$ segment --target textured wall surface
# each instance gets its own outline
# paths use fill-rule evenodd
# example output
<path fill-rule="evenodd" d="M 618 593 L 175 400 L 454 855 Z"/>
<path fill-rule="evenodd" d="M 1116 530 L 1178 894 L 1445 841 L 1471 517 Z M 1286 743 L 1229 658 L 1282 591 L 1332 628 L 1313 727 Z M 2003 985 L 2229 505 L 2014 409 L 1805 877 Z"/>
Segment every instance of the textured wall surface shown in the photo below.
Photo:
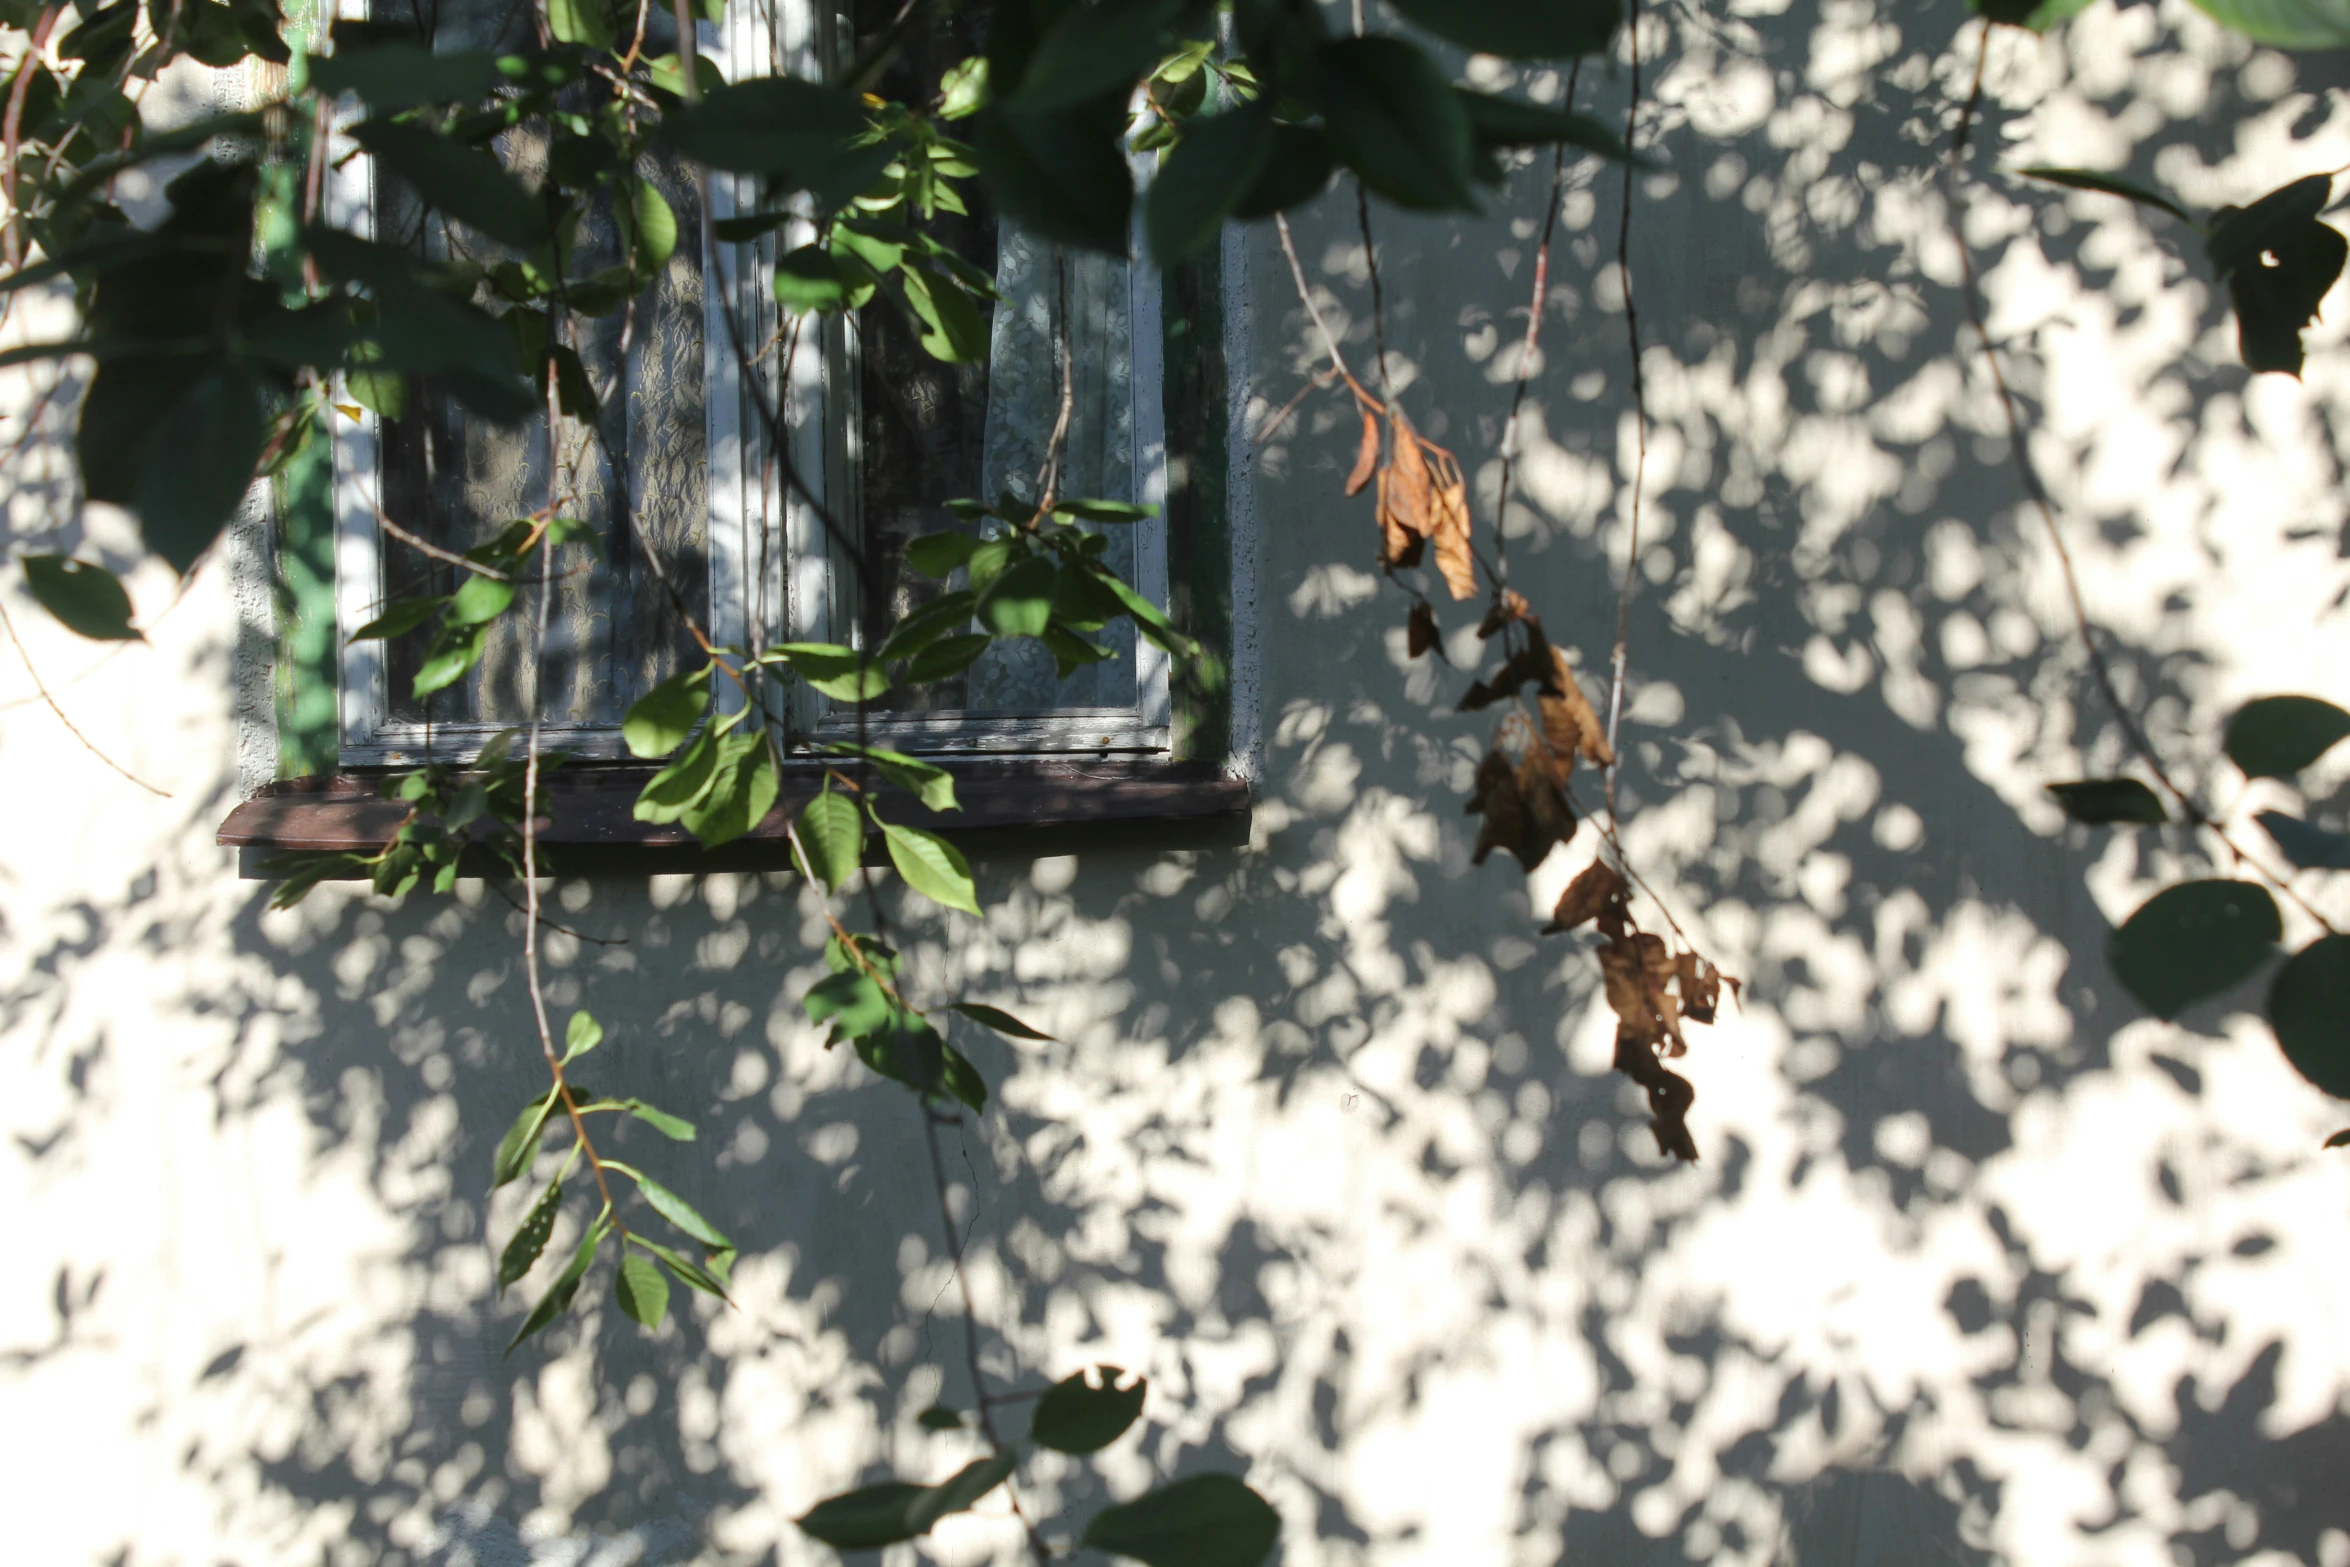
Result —
<path fill-rule="evenodd" d="M 1100 1359 L 1150 1374 L 1146 1422 L 1094 1465 L 1038 1460 L 1027 1496 L 1068 1518 L 1178 1472 L 1239 1470 L 1280 1508 L 1287 1564 L 2350 1565 L 2350 1155 L 2318 1148 L 2350 1115 L 2295 1078 L 2241 996 L 2160 1025 L 2119 994 L 2101 955 L 2107 925 L 2191 862 L 2180 839 L 2067 829 L 2040 786 L 2123 765 L 1963 314 L 1937 167 L 1973 58 L 1959 6 L 1765 0 L 1648 18 L 1645 128 L 1672 166 L 1640 187 L 1630 249 L 1651 414 L 1622 776 L 1629 847 L 1682 923 L 1747 989 L 1689 1057 L 1701 1164 L 1664 1166 L 1621 1079 L 1585 939 L 1536 937 L 1541 909 L 1594 848 L 1589 830 L 1534 877 L 1470 861 L 1462 798 L 1487 725 L 1450 709 L 1466 676 L 1404 659 L 1405 596 L 1375 576 L 1369 503 L 1339 498 L 1353 416 L 1320 397 L 1256 454 L 1262 792 L 1245 849 L 1094 849 L 984 865 L 985 922 L 903 908 L 916 983 L 1011 1004 L 1062 1043 L 963 1040 L 998 1094 L 951 1149 L 991 1370 L 1030 1385 Z M 913 1110 L 799 1021 L 822 929 L 810 897 L 780 876 L 560 881 L 552 996 L 606 1020 L 599 1075 L 701 1123 L 695 1148 L 620 1140 L 743 1242 L 737 1299 L 645 1338 L 605 1306 L 501 1361 L 522 1304 L 493 1298 L 492 1262 L 521 1198 L 485 1199 L 491 1145 L 537 1083 L 512 907 L 482 883 L 396 905 L 339 888 L 278 914 L 209 837 L 240 787 L 234 666 L 267 606 L 217 558 L 179 590 L 155 565 L 131 578 L 152 643 L 106 654 L 5 601 L 34 663 L 92 743 L 171 797 L 146 794 L 77 746 L 0 652 L 0 1031 L 0 1400 L 13 1558 L 57 1565 L 817 1562 L 790 1517 L 884 1468 L 930 1480 L 970 1455 L 913 1417 L 972 1394 Z M 2304 381 L 2246 377 L 2193 235 L 2107 197 L 2045 195 L 1990 176 L 1972 186 L 1965 227 L 2098 623 L 2154 743 L 2234 813 L 2294 798 L 2226 775 L 2215 737 L 2236 702 L 2279 689 L 2349 698 L 2350 360 L 2336 291 Z M 2350 111 L 2327 62 L 2252 51 L 2185 9 L 2096 4 L 2056 39 L 1998 41 L 1975 163 L 2124 166 L 2207 208 L 2350 162 Z M 1571 166 L 1508 544 L 1513 577 L 1588 671 L 1606 664 L 1636 460 L 1613 171 Z M 1490 509 L 1548 162 L 1462 225 L 1375 214 L 1393 374 L 1421 427 L 1459 451 Z M 1287 401 L 1314 350 L 1277 247 L 1245 235 L 1257 410 Z M 1301 254 L 1359 366 L 1373 357 L 1362 239 L 1343 195 L 1298 223 Z M 120 518 L 72 516 L 39 460 L 11 473 L 10 530 L 129 559 Z M 889 1563 L 1010 1561 L 1015 1537 L 999 1497 Z M 1619 115 L 1630 79 L 1587 68 L 1577 102 Z"/>

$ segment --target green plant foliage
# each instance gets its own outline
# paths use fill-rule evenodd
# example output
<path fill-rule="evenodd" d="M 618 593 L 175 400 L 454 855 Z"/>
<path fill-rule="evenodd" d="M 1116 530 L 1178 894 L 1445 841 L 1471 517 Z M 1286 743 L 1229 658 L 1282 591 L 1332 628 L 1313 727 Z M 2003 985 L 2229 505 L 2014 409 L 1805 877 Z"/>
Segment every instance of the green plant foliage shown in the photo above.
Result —
<path fill-rule="evenodd" d="M 2088 825 L 2110 825 L 2119 824 L 2158 825 L 2168 821 L 2168 815 L 2159 798 L 2145 783 L 2128 777 L 2055 783 L 2046 787 L 2072 820 Z"/>
<path fill-rule="evenodd" d="M 133 502 L 147 546 L 184 575 L 212 543 L 242 501 L 252 481 L 270 430 L 261 405 L 263 390 L 258 378 L 238 366 L 220 365 L 197 380 L 165 416 L 149 442 Z"/>
<path fill-rule="evenodd" d="M 1165 158 L 1150 191 L 1145 214 L 1145 229 L 1153 259 L 1165 269 L 1204 249 L 1258 183 L 1278 144 L 1270 107 L 1261 101 L 1192 122 L 1181 140 Z"/>
<path fill-rule="evenodd" d="M 711 665 L 663 680 L 630 706 L 623 718 L 622 737 L 632 755 L 651 760 L 670 755 L 687 739 L 709 705 Z"/>
<path fill-rule="evenodd" d="M 980 1003 L 959 1002 L 951 1004 L 949 1009 L 1007 1037 L 1037 1041 L 1053 1042 L 1053 1037 L 1038 1030 L 1014 1016 L 998 1008 Z"/>
<path fill-rule="evenodd" d="M 1324 45 L 1318 56 L 1318 78 L 1326 130 L 1336 154 L 1373 190 L 1401 207 L 1437 211 L 1474 211 L 1474 138 L 1468 113 L 1444 76 L 1423 52 L 1399 38 L 1373 36 L 1338 40 Z"/>
<path fill-rule="evenodd" d="M 2287 49 L 2314 50 L 2350 47 L 2350 4 L 2342 0 L 2192 0 L 2196 6 L 2215 21 L 2260 43 Z"/>
<path fill-rule="evenodd" d="M 547 1186 L 501 1252 L 497 1277 L 497 1292 L 502 1297 L 506 1289 L 526 1275 L 543 1253 L 561 1206 L 563 1184 L 558 1179 Z"/>
<path fill-rule="evenodd" d="M 2164 212 L 2192 226 L 2199 226 L 2188 211 L 2163 193 L 2119 175 L 2100 171 L 2052 166 L 2025 166 L 2012 171 L 2017 175 L 2070 188 L 2114 195 Z"/>
<path fill-rule="evenodd" d="M 2249 977 L 2269 960 L 2282 936 L 2282 921 L 2270 892 L 2254 883 L 2230 880 L 2201 880 L 2164 889 L 2139 908 L 2113 935 L 2108 954 L 2115 973 L 2132 996 L 2158 1017 L 2169 1021 L 2194 1003 L 2220 993 Z"/>
<path fill-rule="evenodd" d="M 493 1189 L 508 1184 L 526 1172 L 536 1157 L 544 1125 L 558 1098 L 557 1092 L 551 1088 L 547 1093 L 527 1106 L 517 1115 L 495 1150 L 493 1169 Z"/>
<path fill-rule="evenodd" d="M 2042 33 L 2085 8 L 2090 0 L 1970 0 L 1970 8 L 1991 21 Z"/>
<path fill-rule="evenodd" d="M 1003 100 L 1031 113 L 1065 110 L 1124 88 L 1145 72 L 1166 52 L 1167 34 L 1187 12 L 1205 12 L 1190 0 L 1130 0 L 1126 3 L 1067 6 L 1038 39 L 1016 83 L 996 83 Z"/>
<path fill-rule="evenodd" d="M 626 1315 L 648 1330 L 658 1328 L 666 1318 L 669 1305 L 670 1287 L 659 1265 L 649 1256 L 630 1254 L 623 1256 L 615 1275 L 615 1298 Z"/>
<path fill-rule="evenodd" d="M 2240 350 L 2247 366 L 2256 371 L 2275 371 L 2298 376 L 2304 359 L 2300 336 L 2350 256 L 2350 241 L 2316 218 L 2330 197 L 2331 176 L 2311 175 L 2279 188 L 2244 208 L 2224 207 L 2215 212 L 2206 240 L 2207 253 L 2228 289 L 2238 317 Z"/>
<path fill-rule="evenodd" d="M 487 153 L 470 149 L 452 137 L 433 133 L 408 120 L 365 120 L 350 129 L 351 138 L 410 184 L 425 203 L 503 243 L 528 250 L 546 235 L 545 214 L 531 194 Z"/>
<path fill-rule="evenodd" d="M 864 835 L 862 815 L 855 804 L 845 796 L 827 789 L 813 797 L 803 809 L 798 824 L 800 840 L 812 874 L 827 890 L 836 891 L 854 875 L 862 862 Z"/>
<path fill-rule="evenodd" d="M 831 754 L 865 759 L 889 782 L 915 796 L 930 810 L 942 812 L 958 809 L 953 777 L 946 769 L 898 751 L 846 742 L 833 742 L 824 747 Z"/>
<path fill-rule="evenodd" d="M 709 1249 L 717 1251 L 733 1251 L 732 1243 L 684 1200 L 650 1177 L 607 1161 L 608 1167 L 621 1169 L 636 1181 L 640 1194 L 661 1216 L 680 1231 Z"/>
<path fill-rule="evenodd" d="M 2228 722 L 2223 741 L 2225 753 L 2248 777 L 2286 778 L 2311 765 L 2350 733 L 2350 713 L 2332 703 L 2308 696 L 2288 695 L 2256 699 L 2238 710 Z"/>
<path fill-rule="evenodd" d="M 2288 1060 L 2305 1079 L 2331 1096 L 2350 1099 L 2350 936 L 2332 935 L 2319 939 L 2292 956 L 2279 970 L 2268 993 L 2268 1019 Z"/>
<path fill-rule="evenodd" d="M 1555 0 L 1551 3 L 1529 4 L 1522 0 L 1391 0 L 1395 10 L 1408 20 L 1467 50 L 1515 59 L 1560 58 L 1603 53 L 1623 19 L 1622 0 Z"/>
<path fill-rule="evenodd" d="M 391 41 L 339 47 L 334 55 L 309 59 L 309 80 L 320 91 L 334 96 L 352 92 L 377 111 L 405 109 L 427 104 L 467 101 L 487 95 L 502 80 L 495 57 L 483 52 L 436 52 L 418 43 Z"/>
<path fill-rule="evenodd" d="M 566 1029 L 566 1050 L 562 1060 L 566 1065 L 596 1048 L 604 1038 L 604 1031 L 598 1020 L 582 1009 L 572 1014 Z"/>
<path fill-rule="evenodd" d="M 586 1231 L 565 1268 L 528 1315 L 505 1351 L 508 1355 L 568 1309 L 588 1268 L 592 1265 L 603 1242 L 612 1232 L 610 1216 L 607 1210 Z"/>
<path fill-rule="evenodd" d="M 46 611 L 75 634 L 98 641 L 144 640 L 141 632 L 129 623 L 133 605 L 119 580 L 104 567 L 62 555 L 34 554 L 20 558 L 30 593 Z"/>
<path fill-rule="evenodd" d="M 909 887 L 941 905 L 977 916 L 981 913 L 969 867 L 960 851 L 947 839 L 926 830 L 875 820 L 881 826 L 890 858 Z"/>
<path fill-rule="evenodd" d="M 1126 1387 L 1117 1385 L 1124 1372 L 1119 1366 L 1103 1365 L 1092 1368 L 1093 1376 L 1081 1371 L 1052 1386 L 1038 1401 L 1031 1418 L 1030 1439 L 1039 1446 L 1077 1455 L 1095 1453 L 1113 1442 L 1134 1424 L 1143 1409 L 1148 1383 L 1139 1375 Z"/>
<path fill-rule="evenodd" d="M 1142 1562 L 1149 1567 L 1256 1567 L 1271 1551 L 1279 1536 L 1279 1517 L 1248 1485 L 1228 1475 L 1210 1474 L 1177 1481 L 1095 1515 L 1084 1532 L 1083 1542 L 1096 1549 Z"/>

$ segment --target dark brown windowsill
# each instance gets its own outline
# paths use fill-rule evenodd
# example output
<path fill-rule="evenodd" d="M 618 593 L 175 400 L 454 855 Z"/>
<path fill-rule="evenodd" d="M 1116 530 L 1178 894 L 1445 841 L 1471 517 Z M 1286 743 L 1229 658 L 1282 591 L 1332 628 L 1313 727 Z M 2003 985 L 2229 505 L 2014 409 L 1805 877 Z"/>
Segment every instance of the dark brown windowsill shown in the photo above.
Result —
<path fill-rule="evenodd" d="M 895 788 L 880 791 L 881 812 L 891 820 L 976 838 L 965 847 L 987 849 L 1024 843 L 1038 852 L 1057 852 L 1037 837 L 1042 829 L 1083 829 L 1086 839 L 1126 838 L 1146 824 L 1182 824 L 1181 841 L 1199 846 L 1246 841 L 1249 783 L 1196 764 L 1110 759 L 1084 760 L 958 761 L 953 767 L 962 810 L 936 814 Z M 654 767 L 574 764 L 549 773 L 542 784 L 549 809 L 537 836 L 555 870 L 664 870 L 782 868 L 790 862 L 784 827 L 819 785 L 817 773 L 786 775 L 776 809 L 748 836 L 714 851 L 704 851 L 681 826 L 637 822 L 632 806 Z M 219 845 L 269 853 L 372 852 L 387 843 L 406 815 L 406 806 L 377 795 L 377 774 L 284 780 L 235 808 L 216 833 Z"/>

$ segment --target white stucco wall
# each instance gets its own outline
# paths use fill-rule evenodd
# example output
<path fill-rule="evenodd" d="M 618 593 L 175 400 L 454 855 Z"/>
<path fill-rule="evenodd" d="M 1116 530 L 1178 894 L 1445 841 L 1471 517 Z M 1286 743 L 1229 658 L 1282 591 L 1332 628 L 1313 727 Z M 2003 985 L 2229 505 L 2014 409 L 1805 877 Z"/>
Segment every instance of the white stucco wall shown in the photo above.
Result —
<path fill-rule="evenodd" d="M 1247 849 L 1091 851 L 985 865 L 985 924 L 907 908 L 917 982 L 1000 998 L 1066 1043 L 966 1041 L 998 1100 L 957 1151 L 991 1367 L 1028 1383 L 1104 1359 L 1149 1372 L 1147 1424 L 1092 1467 L 1039 1459 L 1029 1496 L 1069 1518 L 1175 1472 L 1240 1470 L 1282 1510 L 1290 1567 L 1572 1563 L 2350 1564 L 2350 1155 L 2318 1148 L 2350 1115 L 2294 1078 L 2254 1016 L 2211 1005 L 2174 1027 L 2140 1017 L 2103 966 L 2104 929 L 2187 861 L 2177 839 L 2068 831 L 2040 787 L 2125 761 L 2083 671 L 2051 557 L 2013 479 L 1932 183 L 1959 9 L 1833 0 L 1674 18 L 1651 127 L 1674 167 L 1638 207 L 1633 259 L 1653 416 L 1623 790 L 1638 864 L 1747 992 L 1688 1058 L 1703 1164 L 1664 1167 L 1620 1078 L 1584 942 L 1533 934 L 1589 834 L 1534 878 L 1470 864 L 1461 798 L 1486 725 L 1448 712 L 1464 678 L 1403 660 L 1404 598 L 1373 575 L 1369 503 L 1338 498 L 1353 419 L 1327 400 L 1258 453 L 1262 791 Z M 34 660 L 93 743 L 171 797 L 146 795 L 74 746 L 1 650 L 0 1205 L 0 1418 L 12 1559 L 121 1564 L 815 1562 L 790 1517 L 886 1466 L 929 1480 L 969 1455 L 913 1422 L 931 1399 L 970 1400 L 913 1111 L 798 1021 L 820 931 L 807 894 L 774 876 L 565 880 L 560 918 L 617 946 L 550 938 L 553 997 L 606 1020 L 600 1074 L 702 1123 L 696 1150 L 623 1139 L 744 1244 L 737 1301 L 644 1339 L 607 1308 L 502 1362 L 521 1303 L 492 1300 L 492 1260 L 520 1198 L 484 1202 L 490 1146 L 537 1081 L 511 909 L 478 884 L 397 905 L 333 887 L 280 915 L 210 836 L 238 793 L 237 659 L 262 637 L 219 559 L 180 598 L 157 566 L 132 578 L 152 643 L 104 654 L 6 600 Z M 2113 201 L 1988 184 L 1968 226 L 2098 618 L 2159 746 L 2235 813 L 2292 797 L 2216 764 L 2218 723 L 2244 697 L 2284 689 L 2347 697 L 2344 296 L 2333 296 L 2304 381 L 2246 378 L 2191 241 Z M 1981 161 L 2132 165 L 2210 206 L 2350 161 L 2339 66 L 2248 50 L 2185 10 L 2099 3 L 2053 41 L 2001 40 Z M 1509 553 L 1516 579 L 1588 669 L 1606 659 L 1632 448 L 1610 172 L 1573 173 Z M 1468 224 L 1377 216 L 1395 367 L 1415 417 L 1490 489 L 1546 165 Z M 1259 405 L 1285 402 L 1313 350 L 1276 249 L 1245 236 Z M 1367 363 L 1367 293 L 1350 199 L 1304 218 L 1300 247 Z M 923 1543 L 922 1561 L 1010 1559 L 1000 1497 Z M 9 503 L 20 540 L 60 521 L 38 485 Z M 1625 81 L 1590 71 L 1581 101 L 1620 113 Z"/>

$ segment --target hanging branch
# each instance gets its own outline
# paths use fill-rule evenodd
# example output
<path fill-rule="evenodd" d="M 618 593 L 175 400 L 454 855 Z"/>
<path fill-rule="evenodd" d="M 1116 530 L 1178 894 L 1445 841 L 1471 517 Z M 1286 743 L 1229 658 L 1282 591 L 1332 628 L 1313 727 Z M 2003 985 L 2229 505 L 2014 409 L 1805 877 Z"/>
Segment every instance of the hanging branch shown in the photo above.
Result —
<path fill-rule="evenodd" d="M 1617 742 L 1627 670 L 1631 611 L 1640 576 L 1640 542 L 1648 424 L 1640 331 L 1629 260 L 1635 169 L 1628 160 L 1623 170 L 1617 253 L 1619 282 L 1623 292 L 1635 421 L 1636 448 L 1624 573 L 1618 596 L 1606 733 L 1609 749 L 1616 754 L 1605 773 L 1605 806 L 1611 819 L 1617 815 L 1617 781 L 1622 761 Z M 1640 13 L 1638 0 L 1631 0 L 1626 27 L 1630 53 L 1629 94 L 1625 117 L 1625 148 L 1632 148 L 1641 96 Z"/>

